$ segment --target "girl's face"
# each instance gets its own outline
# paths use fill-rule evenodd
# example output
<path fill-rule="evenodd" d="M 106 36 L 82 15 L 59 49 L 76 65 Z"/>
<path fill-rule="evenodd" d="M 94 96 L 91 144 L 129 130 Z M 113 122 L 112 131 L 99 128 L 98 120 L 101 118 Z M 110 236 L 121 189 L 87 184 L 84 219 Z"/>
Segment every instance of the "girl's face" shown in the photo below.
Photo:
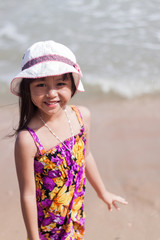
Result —
<path fill-rule="evenodd" d="M 71 79 L 69 74 L 64 74 L 62 75 L 45 77 L 43 78 L 39 78 L 33 81 L 30 85 L 30 90 L 32 102 L 36 105 L 41 113 L 49 115 L 52 115 L 58 112 L 68 103 L 71 98 L 72 92 L 72 84 Z"/>

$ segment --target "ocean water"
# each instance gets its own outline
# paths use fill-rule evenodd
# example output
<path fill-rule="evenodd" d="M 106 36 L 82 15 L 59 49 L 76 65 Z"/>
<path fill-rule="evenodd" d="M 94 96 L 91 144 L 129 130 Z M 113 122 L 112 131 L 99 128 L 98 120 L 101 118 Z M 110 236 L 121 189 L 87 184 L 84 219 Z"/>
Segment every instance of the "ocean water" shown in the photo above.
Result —
<path fill-rule="evenodd" d="M 0 2 L 0 93 L 5 92 L 4 82 L 8 84 L 13 77 L 18 73 L 21 67 L 21 59 L 26 49 L 32 44 L 37 41 L 52 39 L 68 46 L 75 54 L 83 73 L 83 80 L 84 84 L 106 94 L 110 94 L 119 95 L 128 98 L 136 97 L 146 94 L 155 94 L 160 91 L 160 13 L 160 2 L 157 0 L 113 0 L 44 0 L 30 0 L 23 2 L 19 0 L 6 0 Z"/>

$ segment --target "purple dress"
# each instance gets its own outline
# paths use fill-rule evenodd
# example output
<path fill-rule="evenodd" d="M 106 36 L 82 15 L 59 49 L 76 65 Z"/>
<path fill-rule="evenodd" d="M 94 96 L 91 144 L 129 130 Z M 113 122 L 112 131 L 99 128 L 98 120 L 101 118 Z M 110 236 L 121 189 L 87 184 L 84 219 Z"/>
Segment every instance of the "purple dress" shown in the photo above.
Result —
<path fill-rule="evenodd" d="M 80 240 L 84 239 L 84 226 L 85 222 L 84 205 L 85 181 L 86 183 L 85 170 L 85 149 L 86 141 L 84 129 L 84 126 L 80 112 L 75 106 L 71 106 L 75 112 L 80 123 L 81 127 L 80 133 L 74 136 L 74 146 L 73 143 L 73 136 L 64 141 L 68 148 L 72 150 L 76 159 L 74 160 L 71 159 L 71 154 L 61 142 L 59 144 L 48 151 L 45 151 L 36 134 L 33 130 L 28 127 L 28 130 L 32 136 L 39 151 L 39 154 L 34 157 L 34 166 L 36 190 L 36 195 L 38 215 L 38 219 L 39 235 L 41 240 L 76 240 L 74 239 Z"/>

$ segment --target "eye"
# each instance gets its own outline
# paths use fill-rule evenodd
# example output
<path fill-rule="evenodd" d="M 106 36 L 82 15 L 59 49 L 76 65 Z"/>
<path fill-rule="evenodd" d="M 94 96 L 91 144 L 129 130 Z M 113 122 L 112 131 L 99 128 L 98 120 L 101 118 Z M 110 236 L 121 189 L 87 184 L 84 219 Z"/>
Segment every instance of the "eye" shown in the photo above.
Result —
<path fill-rule="evenodd" d="M 60 82 L 56 84 L 58 85 L 56 86 L 63 86 L 67 84 L 64 82 Z"/>
<path fill-rule="evenodd" d="M 40 83 L 35 86 L 37 87 L 45 87 L 47 85 L 43 83 Z"/>

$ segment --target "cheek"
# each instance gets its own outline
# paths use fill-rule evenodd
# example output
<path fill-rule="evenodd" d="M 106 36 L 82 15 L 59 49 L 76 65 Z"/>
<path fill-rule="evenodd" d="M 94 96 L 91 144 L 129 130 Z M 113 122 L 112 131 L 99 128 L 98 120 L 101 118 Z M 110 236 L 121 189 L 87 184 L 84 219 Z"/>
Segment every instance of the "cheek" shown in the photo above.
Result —
<path fill-rule="evenodd" d="M 70 100 L 72 95 L 72 91 L 70 89 L 66 91 L 65 91 L 64 95 L 66 96 L 66 100 Z"/>
<path fill-rule="evenodd" d="M 71 98 L 72 93 L 71 89 L 67 88 L 60 91 L 62 92 L 59 93 L 61 96 L 62 97 L 67 100 Z"/>
<path fill-rule="evenodd" d="M 32 101 L 34 105 L 38 106 L 40 102 L 40 97 L 35 95 L 31 92 L 31 101 Z"/>

